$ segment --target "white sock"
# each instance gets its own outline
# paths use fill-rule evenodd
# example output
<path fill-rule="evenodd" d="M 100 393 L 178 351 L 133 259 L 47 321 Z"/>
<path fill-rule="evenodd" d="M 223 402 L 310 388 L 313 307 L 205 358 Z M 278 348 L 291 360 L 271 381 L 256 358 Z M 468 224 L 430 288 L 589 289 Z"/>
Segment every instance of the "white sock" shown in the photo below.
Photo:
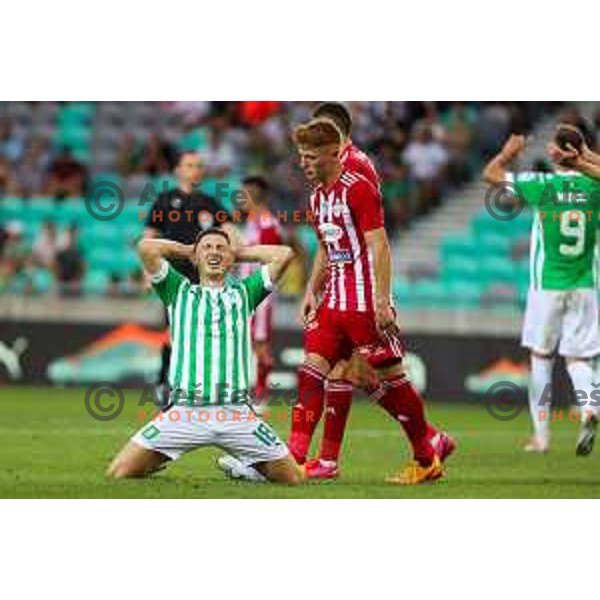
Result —
<path fill-rule="evenodd" d="M 553 359 L 541 358 L 531 355 L 531 371 L 529 389 L 529 400 L 530 412 L 535 435 L 548 443 L 549 435 L 549 424 L 551 416 L 551 404 L 549 400 L 549 396 L 546 392 L 550 389 L 552 378 Z"/>
<path fill-rule="evenodd" d="M 574 361 L 567 364 L 567 369 L 576 392 L 581 396 L 575 399 L 580 403 L 586 403 L 579 407 L 582 421 L 587 420 L 591 415 L 598 416 L 599 407 L 590 405 L 590 402 L 596 403 L 592 397 L 592 392 L 597 389 L 592 385 L 594 381 L 593 361 Z"/>

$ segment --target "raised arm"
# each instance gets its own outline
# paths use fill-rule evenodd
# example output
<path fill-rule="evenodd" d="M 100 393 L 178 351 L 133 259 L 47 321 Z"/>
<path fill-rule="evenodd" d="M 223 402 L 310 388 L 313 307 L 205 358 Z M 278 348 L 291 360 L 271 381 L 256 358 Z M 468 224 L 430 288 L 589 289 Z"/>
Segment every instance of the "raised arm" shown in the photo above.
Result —
<path fill-rule="evenodd" d="M 254 246 L 240 247 L 235 250 L 236 258 L 237 262 L 250 262 L 259 263 L 268 267 L 269 275 L 273 283 L 280 279 L 294 256 L 293 250 L 289 246 L 279 245 L 262 245 L 260 246 Z"/>
<path fill-rule="evenodd" d="M 593 178 L 600 179 L 600 155 L 590 150 L 584 143 L 580 152 L 569 144 L 566 149 L 560 148 L 555 142 L 551 142 L 547 147 L 548 156 L 556 163 L 565 165 Z"/>
<path fill-rule="evenodd" d="M 138 253 L 147 273 L 152 274 L 159 273 L 163 259 L 185 259 L 192 260 L 194 253 L 193 245 L 186 245 L 172 241 L 160 239 L 150 239 L 144 238 L 138 244 Z"/>
<path fill-rule="evenodd" d="M 488 183 L 492 185 L 498 184 L 507 181 L 508 177 L 508 168 L 513 161 L 522 153 L 526 146 L 526 140 L 525 136 L 512 134 L 507 141 L 500 152 L 488 162 L 483 171 L 482 178 Z"/>

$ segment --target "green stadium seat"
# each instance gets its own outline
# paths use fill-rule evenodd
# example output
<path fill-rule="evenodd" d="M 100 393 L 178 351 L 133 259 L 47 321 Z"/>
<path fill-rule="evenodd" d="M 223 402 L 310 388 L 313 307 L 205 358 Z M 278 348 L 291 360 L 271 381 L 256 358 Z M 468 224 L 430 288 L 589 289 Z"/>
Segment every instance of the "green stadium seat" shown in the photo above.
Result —
<path fill-rule="evenodd" d="M 208 146 L 209 140 L 207 132 L 205 129 L 199 128 L 191 131 L 185 135 L 177 142 L 178 151 L 200 151 L 204 149 Z"/>
<path fill-rule="evenodd" d="M 75 151 L 78 150 L 86 150 L 90 148 L 92 137 L 92 131 L 86 127 L 75 126 L 73 127 L 63 128 L 58 131 L 54 138 L 54 143 L 55 147 L 68 147 Z"/>
<path fill-rule="evenodd" d="M 108 285 L 109 279 L 108 274 L 104 271 L 91 270 L 86 272 L 83 282 L 83 292 L 87 295 L 100 295 L 104 293 Z"/>
<path fill-rule="evenodd" d="M 506 258 L 494 257 L 483 260 L 481 264 L 481 282 L 488 285 L 498 284 L 517 285 L 517 278 L 518 280 L 517 270 L 514 263 Z"/>

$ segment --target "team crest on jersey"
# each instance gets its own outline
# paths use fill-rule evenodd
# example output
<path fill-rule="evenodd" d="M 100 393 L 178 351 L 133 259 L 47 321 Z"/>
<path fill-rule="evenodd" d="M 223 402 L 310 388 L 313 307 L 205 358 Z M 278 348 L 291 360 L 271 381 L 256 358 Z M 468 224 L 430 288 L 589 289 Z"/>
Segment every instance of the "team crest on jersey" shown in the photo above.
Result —
<path fill-rule="evenodd" d="M 318 227 L 325 243 L 334 243 L 340 240 L 343 236 L 343 231 L 341 227 L 335 224 L 331 223 L 323 223 Z"/>
<path fill-rule="evenodd" d="M 170 203 L 172 208 L 177 209 L 181 208 L 183 201 L 181 198 L 177 197 L 176 197 L 172 199 Z"/>
<path fill-rule="evenodd" d="M 198 215 L 198 221 L 202 230 L 210 229 L 214 225 L 215 219 L 214 221 L 214 216 L 210 213 L 204 211 Z"/>

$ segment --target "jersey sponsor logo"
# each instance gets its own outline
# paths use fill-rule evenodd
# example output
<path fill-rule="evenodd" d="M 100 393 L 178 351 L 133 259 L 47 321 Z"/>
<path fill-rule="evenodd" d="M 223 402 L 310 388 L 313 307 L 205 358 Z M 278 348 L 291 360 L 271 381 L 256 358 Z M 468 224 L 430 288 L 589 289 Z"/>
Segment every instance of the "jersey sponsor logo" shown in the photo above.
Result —
<path fill-rule="evenodd" d="M 335 224 L 331 223 L 323 223 L 319 226 L 319 230 L 322 236 L 325 243 L 334 243 L 340 240 L 343 236 L 343 231 L 341 227 Z"/>
<path fill-rule="evenodd" d="M 329 258 L 330 262 L 337 263 L 349 263 L 353 262 L 353 256 L 352 251 L 348 249 L 349 250 L 332 250 L 329 254 Z"/>

